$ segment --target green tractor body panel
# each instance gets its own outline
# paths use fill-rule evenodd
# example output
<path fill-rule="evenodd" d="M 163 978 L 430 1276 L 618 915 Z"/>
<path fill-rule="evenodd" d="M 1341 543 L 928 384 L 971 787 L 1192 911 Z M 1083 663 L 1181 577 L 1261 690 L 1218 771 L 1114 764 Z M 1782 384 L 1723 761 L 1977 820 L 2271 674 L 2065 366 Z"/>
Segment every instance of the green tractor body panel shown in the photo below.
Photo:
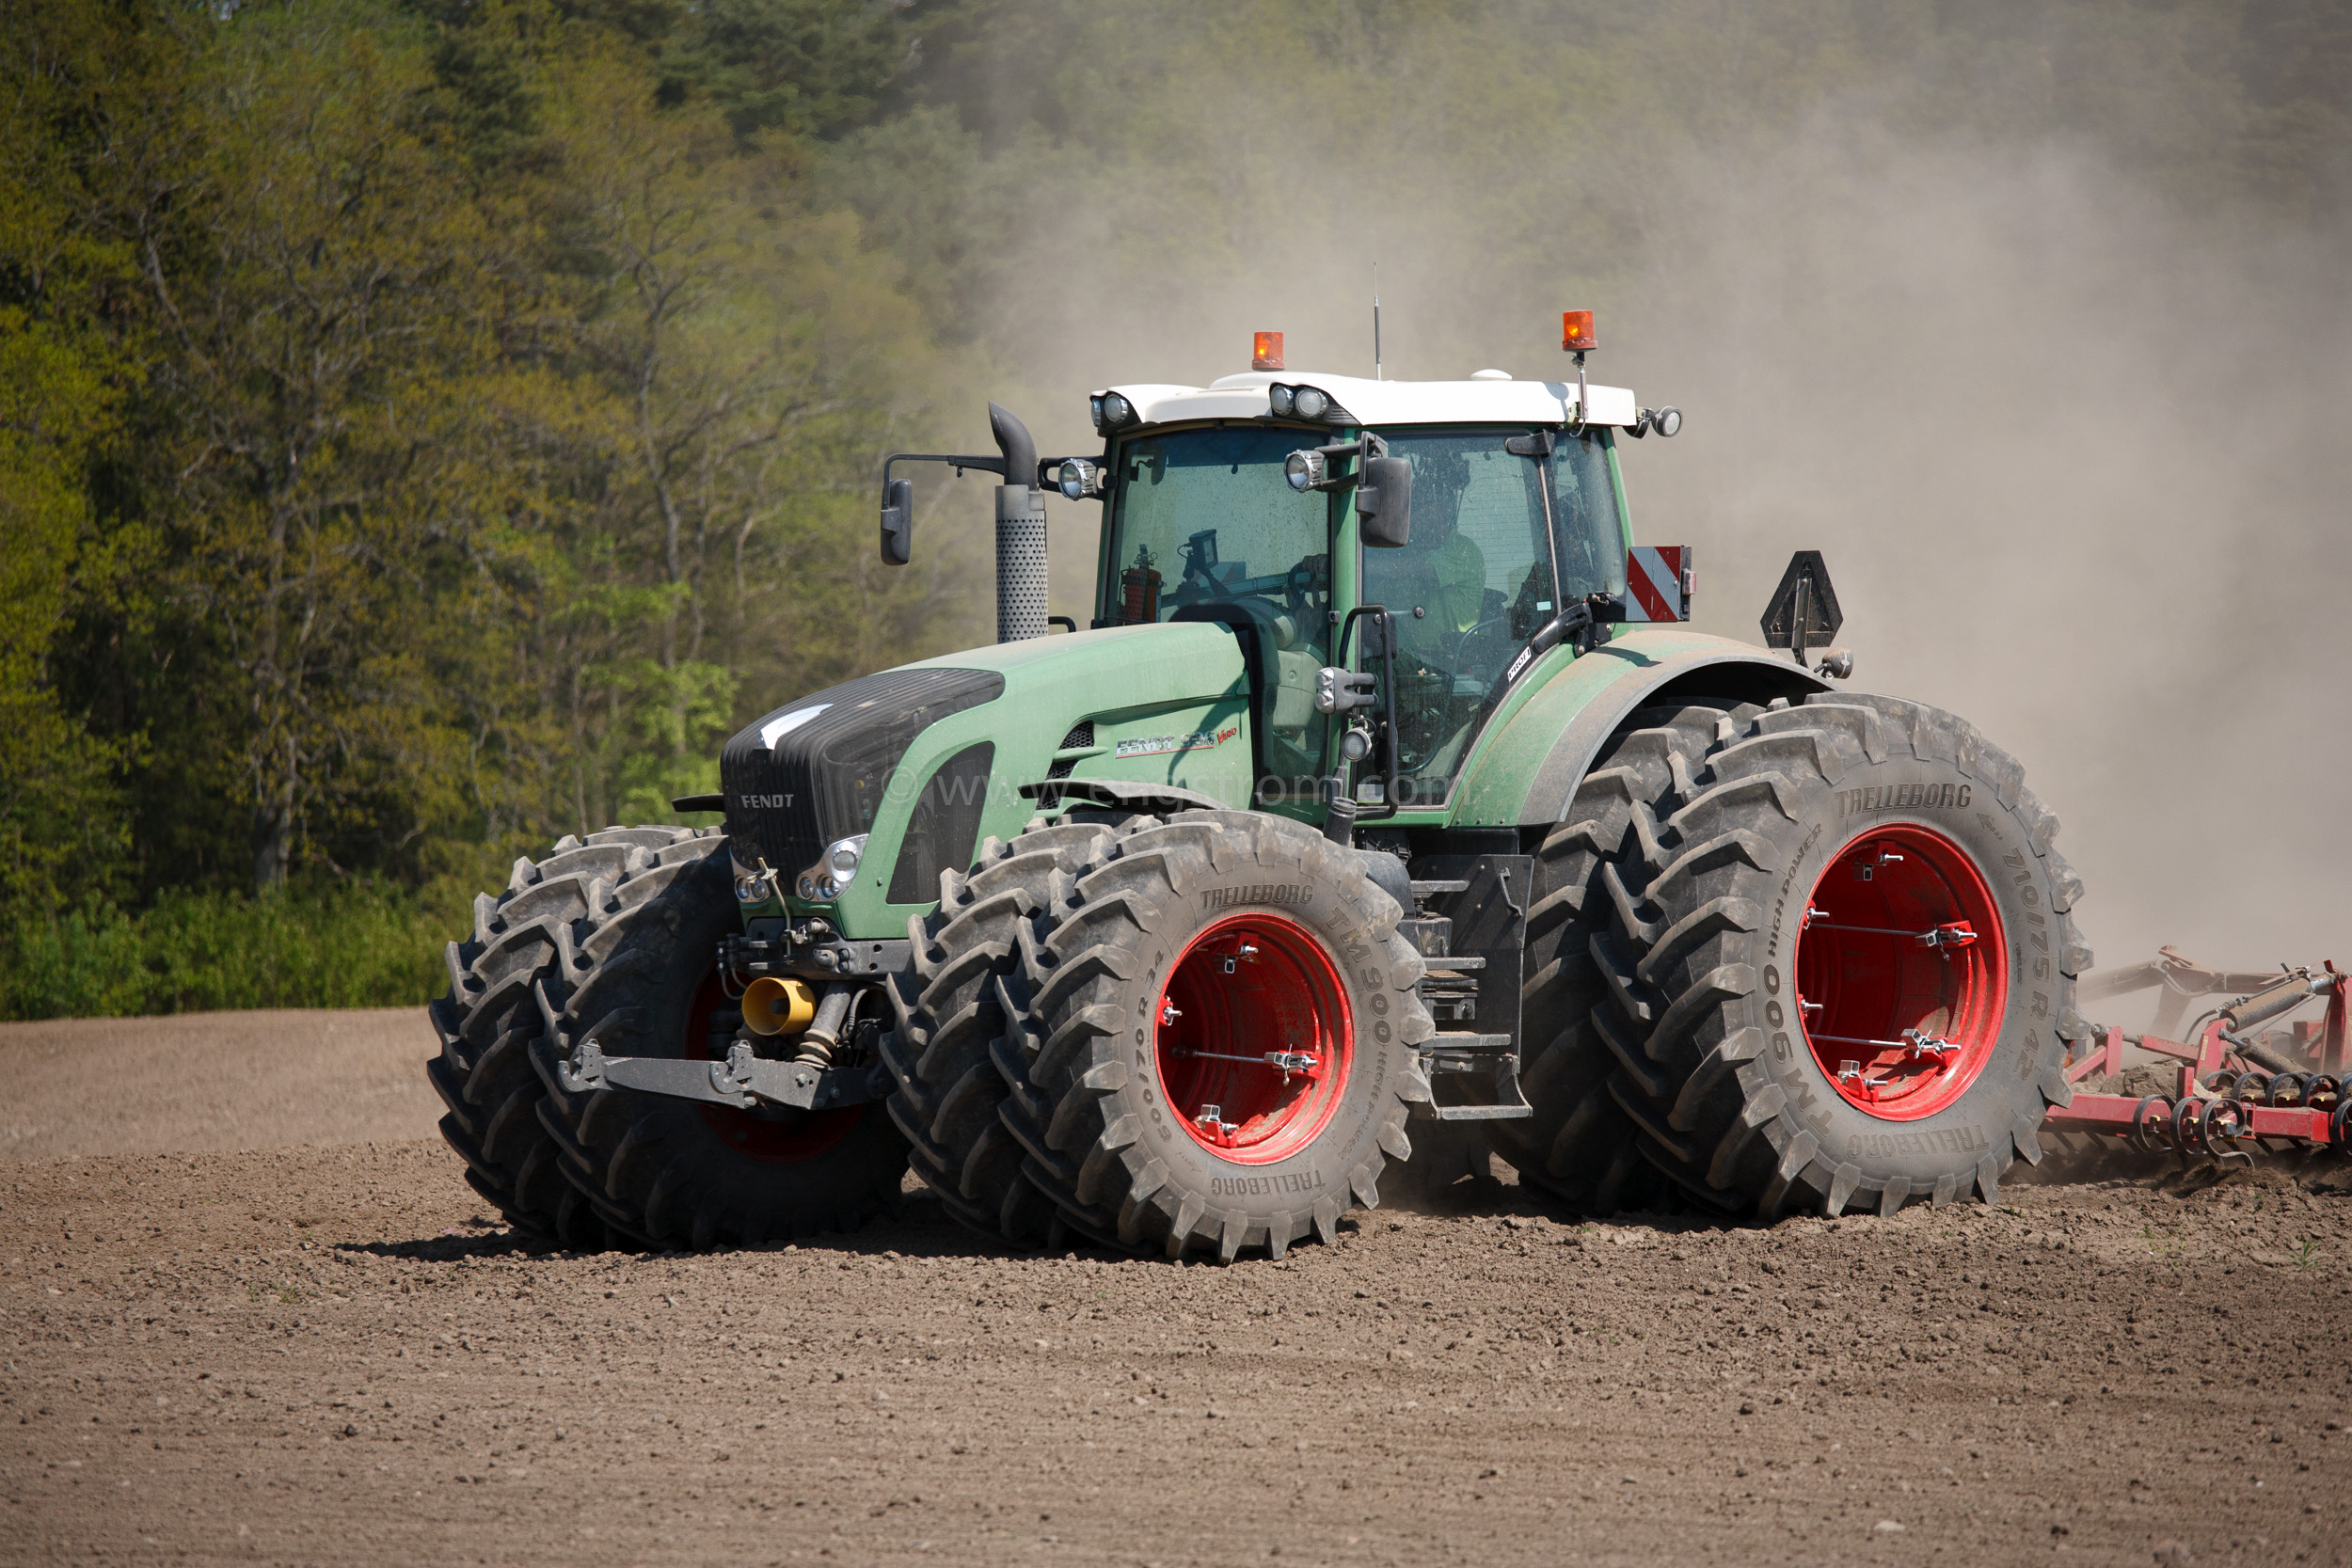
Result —
<path fill-rule="evenodd" d="M 938 902 L 937 871 L 962 868 L 985 837 L 1009 837 L 1043 808 L 1021 788 L 1054 779 L 1175 788 L 1239 808 L 1251 807 L 1261 771 L 1253 752 L 1251 675 L 1239 638 L 1220 624 L 1175 623 L 1110 628 L 978 648 L 883 672 L 987 673 L 1002 678 L 1001 694 L 942 717 L 914 735 L 881 785 L 857 876 L 826 900 L 799 897 L 786 882 L 787 908 L 824 915 L 851 940 L 891 940 Z M 1401 813 L 1386 821 L 1399 827 L 1519 828 L 1550 825 L 1607 736 L 1635 709 L 1676 689 L 1763 700 L 1820 689 L 1819 680 L 1735 641 L 1674 627 L 1621 630 L 1615 641 L 1582 654 L 1556 647 L 1527 672 L 1487 724 L 1450 800 L 1442 808 Z M 911 872 L 900 863 L 928 791 L 957 789 L 978 809 L 946 812 L 956 826 Z M 1270 804 L 1284 814 L 1320 822 L 1320 803 L 1288 798 Z M 781 912 L 766 900 L 746 915 Z"/>
<path fill-rule="evenodd" d="M 899 667 L 898 671 L 987 672 L 1003 677 L 1001 695 L 942 718 L 917 733 L 890 768 L 870 824 L 841 824 L 868 834 L 857 876 L 828 901 L 802 899 L 788 881 L 802 867 L 778 864 L 790 910 L 826 915 L 847 938 L 875 940 L 904 937 L 908 919 L 936 906 L 938 868 L 964 869 L 977 845 L 990 835 L 1010 837 L 1041 808 L 1018 788 L 1058 775 L 1182 788 L 1236 806 L 1248 805 L 1253 785 L 1248 671 L 1234 634 L 1218 625 L 1188 623 L 1105 629 L 988 646 Z M 957 828 L 926 875 L 903 876 L 898 868 L 909 830 L 946 765 L 985 744 L 985 769 L 958 782 L 980 802 L 977 815 L 949 810 Z M 774 911 L 747 907 L 746 915 Z"/>
<path fill-rule="evenodd" d="M 1425 818 L 1456 827 L 1548 827 L 1558 821 L 1579 781 L 1612 733 L 1637 708 L 1677 693 L 1762 701 L 1825 689 L 1823 682 L 1786 661 L 1772 659 L 1737 641 L 1674 626 L 1619 630 L 1611 642 L 1571 658 L 1566 649 L 1556 649 L 1522 678 L 1521 687 L 1490 721 L 1445 813 Z"/>

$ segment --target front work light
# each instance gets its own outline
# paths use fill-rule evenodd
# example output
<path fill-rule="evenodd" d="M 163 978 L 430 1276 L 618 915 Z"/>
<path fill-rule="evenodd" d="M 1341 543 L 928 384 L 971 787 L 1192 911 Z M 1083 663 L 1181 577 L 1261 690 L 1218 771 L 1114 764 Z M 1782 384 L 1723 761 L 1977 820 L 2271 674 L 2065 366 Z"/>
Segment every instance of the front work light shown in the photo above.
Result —
<path fill-rule="evenodd" d="M 1131 422 L 1135 417 L 1135 410 L 1130 402 L 1118 392 L 1107 392 L 1102 399 L 1102 417 L 1105 428 L 1116 428 Z"/>
<path fill-rule="evenodd" d="M 1329 396 L 1319 389 L 1311 387 L 1300 387 L 1294 391 L 1293 407 L 1299 418 L 1310 420 L 1320 420 L 1332 404 Z"/>
<path fill-rule="evenodd" d="M 1302 493 L 1319 487 L 1325 483 L 1327 472 L 1327 458 L 1319 451 L 1302 450 L 1292 452 L 1286 460 L 1284 470 L 1286 481 L 1294 490 Z"/>
<path fill-rule="evenodd" d="M 1057 471 L 1057 487 L 1065 498 L 1073 501 L 1101 494 L 1101 470 L 1096 463 L 1081 458 L 1072 458 L 1064 461 Z"/>
<path fill-rule="evenodd" d="M 1269 388 L 1269 404 L 1272 414 L 1278 417 L 1290 417 L 1294 411 L 1295 389 L 1288 385 L 1276 384 Z"/>

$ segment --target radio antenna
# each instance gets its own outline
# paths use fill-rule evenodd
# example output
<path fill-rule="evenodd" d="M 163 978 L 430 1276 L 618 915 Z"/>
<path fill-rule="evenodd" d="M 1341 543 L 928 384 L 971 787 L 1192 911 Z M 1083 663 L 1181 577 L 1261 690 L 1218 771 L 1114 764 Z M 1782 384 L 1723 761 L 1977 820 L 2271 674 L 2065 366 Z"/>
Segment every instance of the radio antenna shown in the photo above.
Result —
<path fill-rule="evenodd" d="M 1375 380 L 1383 379 L 1382 365 L 1380 323 L 1380 304 L 1377 284 L 1377 264 L 1374 263 L 1372 268 L 1373 279 L 1373 327 L 1375 367 Z"/>

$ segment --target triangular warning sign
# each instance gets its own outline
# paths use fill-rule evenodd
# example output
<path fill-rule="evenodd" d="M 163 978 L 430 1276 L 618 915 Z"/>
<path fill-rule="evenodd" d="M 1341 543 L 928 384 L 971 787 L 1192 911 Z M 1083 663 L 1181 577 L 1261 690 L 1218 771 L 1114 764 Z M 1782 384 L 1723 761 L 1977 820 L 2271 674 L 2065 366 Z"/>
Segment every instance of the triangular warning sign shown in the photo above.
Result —
<path fill-rule="evenodd" d="M 1798 632 L 1802 631 L 1804 647 L 1830 646 L 1842 624 L 1842 614 L 1820 551 L 1802 550 L 1795 552 L 1760 621 L 1766 646 L 1777 648 L 1796 648 Z"/>

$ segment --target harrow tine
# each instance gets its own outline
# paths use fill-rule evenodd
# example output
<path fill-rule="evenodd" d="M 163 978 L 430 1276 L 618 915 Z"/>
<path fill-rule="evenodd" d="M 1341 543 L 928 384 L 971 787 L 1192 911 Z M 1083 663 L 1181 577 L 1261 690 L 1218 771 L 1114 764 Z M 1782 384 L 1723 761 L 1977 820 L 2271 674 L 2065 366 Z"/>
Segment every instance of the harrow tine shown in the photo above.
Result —
<path fill-rule="evenodd" d="M 2203 1142 L 2203 1121 L 2208 1101 L 2193 1096 L 2185 1098 L 2175 1104 L 2169 1130 L 2174 1149 L 2185 1170 L 2192 1155 L 2203 1155 L 2209 1152 Z"/>
<path fill-rule="evenodd" d="M 2129 1132 L 2127 1135 L 2134 1148 L 2144 1153 L 2154 1154 L 2163 1151 L 2153 1135 L 2169 1126 L 2172 1115 L 2172 1104 L 2169 1097 L 2159 1094 L 2144 1097 L 2135 1108 Z M 2152 1122 L 2147 1114 L 2152 1106 L 2159 1108 L 2155 1117 Z"/>
<path fill-rule="evenodd" d="M 2209 1157 L 2221 1165 L 2234 1161 L 2250 1167 L 2253 1163 L 2251 1154 L 2242 1148 L 2241 1142 L 2247 1123 L 2242 1103 L 2233 1100 L 2224 1099 L 2206 1102 L 2200 1119 L 2202 1138 Z"/>
<path fill-rule="evenodd" d="M 2169 1150 L 2186 1166 L 2194 1159 L 2251 1165 L 2254 1151 L 2328 1148 L 2352 1156 L 2352 978 L 2330 961 L 2317 968 L 2285 966 L 2268 973 L 2206 971 L 2165 948 L 2155 962 L 2085 977 L 2077 998 L 2089 1000 L 2161 988 L 2164 1008 L 2154 1028 L 2142 1036 L 2093 1025 L 2105 1047 L 2077 1060 L 2070 1045 L 2069 1086 L 2094 1073 L 2122 1073 L 2122 1047 L 2136 1046 L 2167 1062 L 2161 1069 L 2179 1090 L 2138 1097 L 2114 1092 L 2078 1092 L 2045 1112 L 2046 1126 L 2116 1136 L 2145 1154 Z M 2246 992 L 2201 1018 L 2193 1043 L 2170 1038 L 2164 1015 L 2201 994 L 2243 989 Z M 2285 1046 L 2275 1043 L 2279 1030 L 2254 1035 L 2252 1026 L 2272 1022 L 2311 1001 L 2326 1000 L 2326 1018 L 2319 1025 L 2296 1022 Z"/>

